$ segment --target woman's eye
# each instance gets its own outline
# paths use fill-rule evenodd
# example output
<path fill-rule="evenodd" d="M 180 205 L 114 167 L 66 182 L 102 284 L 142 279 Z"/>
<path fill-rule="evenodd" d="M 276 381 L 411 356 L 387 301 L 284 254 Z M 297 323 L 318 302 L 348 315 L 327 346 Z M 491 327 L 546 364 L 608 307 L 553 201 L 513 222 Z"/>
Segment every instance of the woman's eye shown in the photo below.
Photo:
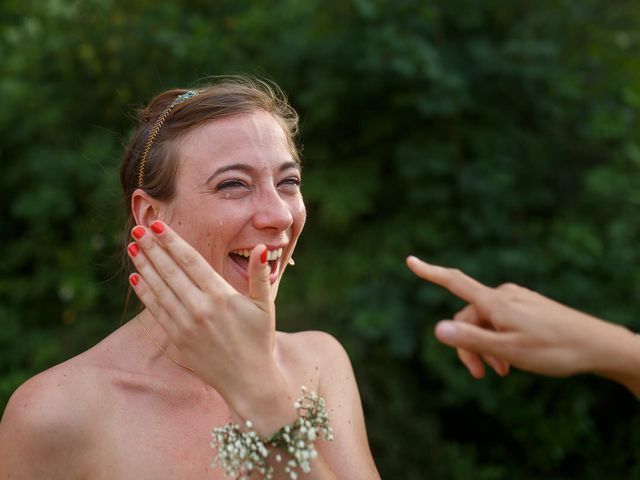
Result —
<path fill-rule="evenodd" d="M 246 187 L 246 185 L 242 182 L 238 180 L 231 180 L 223 182 L 216 187 L 216 191 L 227 190 L 229 189 L 240 188 Z"/>
<path fill-rule="evenodd" d="M 284 179 L 281 183 L 281 185 L 292 186 L 300 187 L 302 182 L 300 178 L 296 177 L 291 177 Z"/>

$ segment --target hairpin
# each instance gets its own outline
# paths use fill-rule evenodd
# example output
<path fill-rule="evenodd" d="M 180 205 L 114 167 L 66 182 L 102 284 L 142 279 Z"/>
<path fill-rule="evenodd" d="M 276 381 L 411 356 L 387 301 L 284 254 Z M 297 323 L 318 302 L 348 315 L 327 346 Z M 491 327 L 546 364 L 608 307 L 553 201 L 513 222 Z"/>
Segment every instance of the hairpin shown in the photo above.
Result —
<path fill-rule="evenodd" d="M 143 184 L 145 169 L 147 158 L 155 140 L 160 130 L 173 108 L 195 96 L 200 92 L 197 90 L 190 90 L 177 96 L 158 118 L 150 132 L 140 159 L 138 169 L 138 187 L 141 188 Z"/>

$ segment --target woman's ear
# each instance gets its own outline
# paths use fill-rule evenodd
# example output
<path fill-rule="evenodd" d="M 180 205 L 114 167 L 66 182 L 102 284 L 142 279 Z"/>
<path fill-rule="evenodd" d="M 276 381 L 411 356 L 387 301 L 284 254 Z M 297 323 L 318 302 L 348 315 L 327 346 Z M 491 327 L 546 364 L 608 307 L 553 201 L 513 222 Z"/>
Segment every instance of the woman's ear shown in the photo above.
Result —
<path fill-rule="evenodd" d="M 151 197 L 142 189 L 138 188 L 132 193 L 131 205 L 132 213 L 137 225 L 148 226 L 159 217 L 159 202 Z"/>

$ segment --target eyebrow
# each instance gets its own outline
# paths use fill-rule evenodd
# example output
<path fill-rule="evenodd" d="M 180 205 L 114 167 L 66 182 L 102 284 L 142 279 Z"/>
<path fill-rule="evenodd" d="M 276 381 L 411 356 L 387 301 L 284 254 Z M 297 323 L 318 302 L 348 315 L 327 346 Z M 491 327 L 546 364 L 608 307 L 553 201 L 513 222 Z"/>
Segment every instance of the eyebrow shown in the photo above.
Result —
<path fill-rule="evenodd" d="M 233 170 L 237 170 L 245 172 L 250 173 L 256 169 L 252 166 L 247 164 L 238 163 L 226 165 L 217 169 L 214 173 L 207 178 L 205 184 L 207 184 L 213 180 L 217 176 L 225 172 Z M 295 168 L 296 170 L 300 170 L 298 163 L 294 161 L 291 161 L 282 163 L 277 171 L 281 172 L 291 168 Z"/>

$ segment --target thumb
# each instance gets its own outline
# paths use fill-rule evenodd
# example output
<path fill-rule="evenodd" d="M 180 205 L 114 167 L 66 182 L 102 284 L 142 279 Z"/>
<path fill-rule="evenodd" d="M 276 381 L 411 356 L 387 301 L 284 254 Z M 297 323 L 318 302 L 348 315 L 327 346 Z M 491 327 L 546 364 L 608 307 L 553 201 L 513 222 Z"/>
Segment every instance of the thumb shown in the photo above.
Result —
<path fill-rule="evenodd" d="M 499 358 L 504 354 L 501 348 L 501 333 L 464 322 L 460 322 L 445 320 L 437 323 L 435 327 L 435 335 L 438 340 L 447 345 L 456 348 L 484 355 L 493 355 Z"/>
<path fill-rule="evenodd" d="M 267 247 L 262 244 L 258 244 L 253 249 L 250 256 L 248 269 L 249 277 L 249 297 L 265 311 L 272 300 L 271 295 L 271 286 L 269 278 L 271 271 L 270 265 L 267 260 Z"/>

